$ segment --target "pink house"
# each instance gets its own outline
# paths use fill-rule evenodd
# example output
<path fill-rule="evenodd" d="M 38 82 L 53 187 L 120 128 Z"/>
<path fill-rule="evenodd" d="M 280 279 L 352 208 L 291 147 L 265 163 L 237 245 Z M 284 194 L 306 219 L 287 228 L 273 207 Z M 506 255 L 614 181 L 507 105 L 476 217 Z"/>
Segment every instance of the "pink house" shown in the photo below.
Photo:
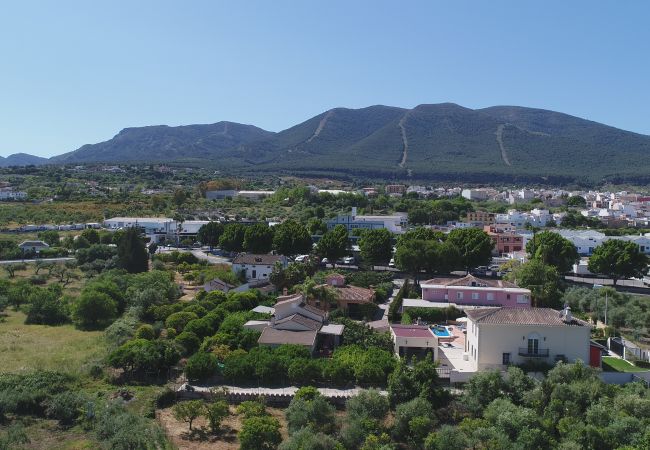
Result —
<path fill-rule="evenodd" d="M 501 280 L 476 278 L 470 274 L 462 278 L 436 278 L 421 282 L 422 294 L 422 299 L 430 302 L 451 303 L 460 306 L 485 306 L 531 308 L 531 292 L 512 283 Z"/>

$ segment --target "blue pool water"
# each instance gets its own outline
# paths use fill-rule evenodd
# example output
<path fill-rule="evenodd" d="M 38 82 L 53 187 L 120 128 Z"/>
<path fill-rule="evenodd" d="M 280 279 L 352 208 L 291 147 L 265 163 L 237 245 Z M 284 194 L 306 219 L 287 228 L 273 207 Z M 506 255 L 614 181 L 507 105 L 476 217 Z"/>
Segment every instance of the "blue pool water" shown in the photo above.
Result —
<path fill-rule="evenodd" d="M 445 327 L 436 325 L 431 327 L 432 331 L 436 336 L 441 337 L 451 337 L 452 335 L 449 330 Z"/>

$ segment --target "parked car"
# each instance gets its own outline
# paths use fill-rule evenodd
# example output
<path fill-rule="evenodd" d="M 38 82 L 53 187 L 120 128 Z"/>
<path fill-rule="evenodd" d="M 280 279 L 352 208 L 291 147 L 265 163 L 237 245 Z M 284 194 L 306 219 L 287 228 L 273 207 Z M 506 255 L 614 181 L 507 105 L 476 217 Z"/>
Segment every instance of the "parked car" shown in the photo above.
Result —
<path fill-rule="evenodd" d="M 388 264 L 388 267 L 391 268 L 395 268 L 395 263 L 394 258 L 391 258 Z"/>
<path fill-rule="evenodd" d="M 354 257 L 347 256 L 349 257 L 343 257 L 343 264 L 350 265 L 355 263 Z"/>
<path fill-rule="evenodd" d="M 326 265 L 330 263 L 329 262 L 328 258 L 323 258 L 321 261 L 321 265 L 326 266 Z"/>
<path fill-rule="evenodd" d="M 302 263 L 307 262 L 309 259 L 309 255 L 300 255 L 295 258 L 295 262 Z"/>

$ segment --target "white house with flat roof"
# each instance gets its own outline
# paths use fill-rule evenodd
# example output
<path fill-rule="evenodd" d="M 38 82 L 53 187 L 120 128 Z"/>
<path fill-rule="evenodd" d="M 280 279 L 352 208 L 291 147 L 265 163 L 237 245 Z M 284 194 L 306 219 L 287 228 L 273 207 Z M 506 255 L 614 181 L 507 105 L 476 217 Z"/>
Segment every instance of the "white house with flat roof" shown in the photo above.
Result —
<path fill-rule="evenodd" d="M 327 225 L 328 231 L 338 225 L 344 225 L 347 229 L 349 233 L 356 229 L 378 229 L 385 228 L 392 232 L 397 234 L 405 232 L 408 224 L 408 219 L 406 214 L 402 214 L 386 216 L 380 215 L 357 215 L 357 208 L 353 207 L 350 215 L 340 215 L 333 219 L 327 220 Z"/>

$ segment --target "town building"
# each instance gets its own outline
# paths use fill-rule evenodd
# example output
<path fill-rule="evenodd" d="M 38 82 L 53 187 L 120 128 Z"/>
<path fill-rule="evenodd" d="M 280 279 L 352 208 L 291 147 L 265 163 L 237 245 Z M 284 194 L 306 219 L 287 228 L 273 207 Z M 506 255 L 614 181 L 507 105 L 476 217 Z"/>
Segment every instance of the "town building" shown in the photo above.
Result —
<path fill-rule="evenodd" d="M 531 308 L 531 291 L 520 287 L 513 283 L 503 280 L 478 278 L 472 275 L 467 275 L 461 278 L 436 278 L 420 282 L 423 297 L 419 303 L 408 303 L 404 298 L 404 306 L 409 305 L 421 307 L 443 307 L 452 304 L 460 308 L 467 306 L 486 306 L 520 308 Z"/>
<path fill-rule="evenodd" d="M 25 200 L 28 196 L 27 192 L 21 191 L 16 191 L 12 188 L 8 187 L 6 188 L 0 188 L 0 201 L 14 201 Z"/>
<path fill-rule="evenodd" d="M 218 278 L 212 280 L 205 283 L 203 287 L 206 292 L 219 291 L 224 293 L 228 293 L 228 292 L 236 287 Z"/>
<path fill-rule="evenodd" d="M 274 306 L 273 315 L 270 321 L 265 322 L 258 340 L 258 344 L 274 347 L 286 344 L 300 345 L 308 348 L 313 354 L 317 348 L 326 351 L 330 351 L 340 343 L 340 338 L 344 329 L 343 325 L 327 323 L 327 313 L 306 303 L 302 293 L 278 297 L 278 302 Z M 262 321 L 249 321 L 243 326 L 248 329 L 260 329 Z"/>
<path fill-rule="evenodd" d="M 43 241 L 39 240 L 26 240 L 19 244 L 18 246 L 23 253 L 34 253 L 38 254 L 43 250 L 49 249 L 49 245 Z"/>
<path fill-rule="evenodd" d="M 401 184 L 391 184 L 385 186 L 385 193 L 391 196 L 401 196 L 405 194 L 406 192 L 406 186 Z"/>
<path fill-rule="evenodd" d="M 532 361 L 539 361 L 552 364 L 558 361 L 573 362 L 580 360 L 586 363 L 590 363 L 590 324 L 572 316 L 568 307 L 562 311 L 546 308 L 502 308 L 480 309 L 467 311 L 467 336 L 465 344 L 465 352 L 474 371 L 480 371 L 490 369 L 503 369 L 511 364 L 521 364 Z"/>
<path fill-rule="evenodd" d="M 341 310 L 351 315 L 355 314 L 360 305 L 368 304 L 373 302 L 375 295 L 375 291 L 371 289 L 348 285 L 346 285 L 344 276 L 339 274 L 329 274 L 326 279 L 326 284 L 320 287 L 328 287 L 334 291 L 336 298 L 336 307 Z M 322 304 L 319 300 L 315 299 L 308 302 L 311 304 L 326 311 L 330 311 L 331 305 L 327 304 Z"/>
<path fill-rule="evenodd" d="M 238 275 L 243 273 L 247 281 L 264 280 L 268 280 L 275 265 L 279 263 L 281 267 L 286 268 L 288 264 L 286 257 L 282 255 L 260 254 L 240 254 L 232 260 L 232 269 L 234 273 Z"/>
<path fill-rule="evenodd" d="M 362 215 L 357 215 L 357 208 L 353 207 L 350 215 L 340 215 L 333 219 L 327 220 L 327 226 L 328 230 L 332 229 L 337 225 L 344 225 L 347 229 L 349 233 L 356 229 L 377 229 L 384 228 L 394 233 L 403 233 L 406 229 L 408 222 L 406 214 L 401 214 L 388 216 Z"/>

